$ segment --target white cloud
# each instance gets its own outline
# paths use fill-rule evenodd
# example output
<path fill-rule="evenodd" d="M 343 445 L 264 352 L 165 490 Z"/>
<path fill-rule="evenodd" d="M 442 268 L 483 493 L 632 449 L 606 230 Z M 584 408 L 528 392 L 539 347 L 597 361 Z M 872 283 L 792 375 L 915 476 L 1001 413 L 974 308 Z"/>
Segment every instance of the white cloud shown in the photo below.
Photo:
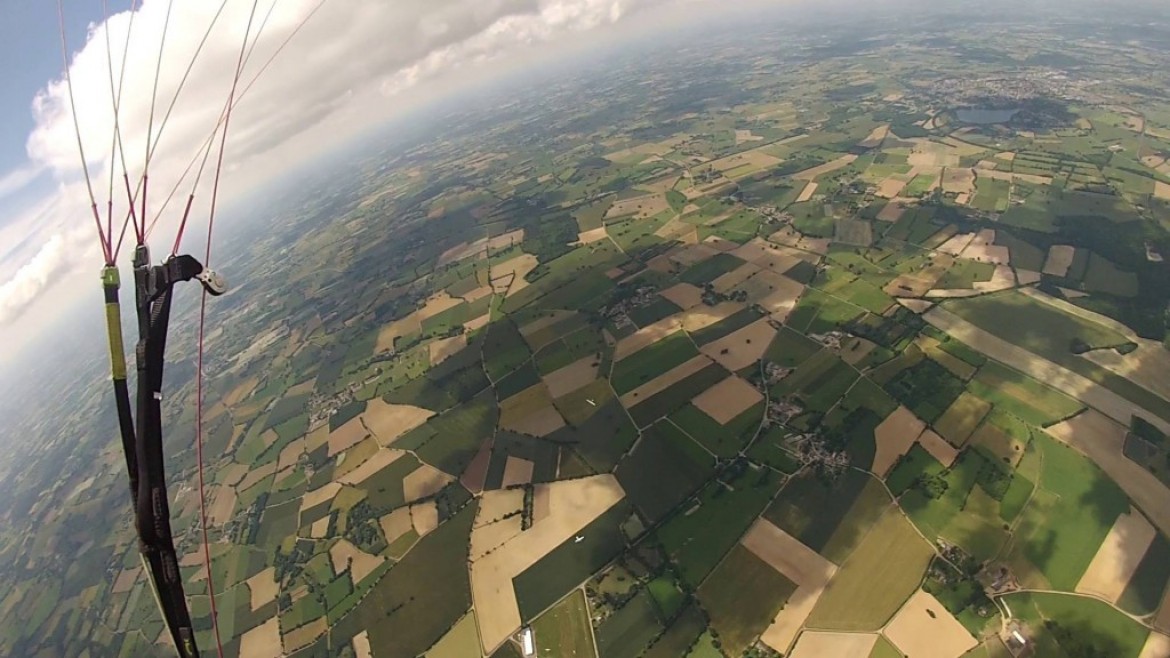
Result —
<path fill-rule="evenodd" d="M 615 24 L 640 10 L 669 0 L 329 0 L 258 0 L 252 35 L 263 24 L 240 83 L 248 83 L 289 37 L 292 41 L 250 89 L 233 115 L 226 162 L 232 173 L 225 181 L 220 198 L 228 198 L 289 165 L 293 145 L 302 158 L 391 117 L 394 111 L 421 96 L 427 80 L 489 63 L 519 48 L 549 43 L 550 49 L 569 36 Z M 75 44 L 70 69 L 79 126 L 97 201 L 104 212 L 113 176 L 115 219 L 124 215 L 121 158 L 111 154 L 113 123 L 110 70 L 116 81 L 127 58 L 119 114 L 126 162 L 132 182 L 137 182 L 144 160 L 159 47 L 168 18 L 166 0 L 145 0 L 134 14 L 125 11 L 90 29 L 86 43 Z M 153 214 L 205 144 L 223 109 L 253 3 L 248 0 L 230 0 L 201 46 L 220 4 L 212 0 L 174 2 L 166 33 L 153 121 L 156 136 L 170 104 L 182 85 L 150 169 L 150 203 Z M 62 182 L 56 196 L 16 223 L 34 227 L 38 249 L 21 250 L 22 262 L 0 263 L 0 272 L 14 272 L 7 281 L 0 280 L 0 325 L 13 322 L 71 266 L 92 274 L 98 267 L 89 198 L 81 181 L 73 114 L 64 78 L 49 82 L 32 103 L 36 126 L 27 143 L 30 164 L 0 179 L 0 197 L 46 169 Z M 182 203 L 174 202 L 159 224 L 156 251 L 169 245 Z M 206 172 L 200 184 L 197 221 L 204 221 L 212 173 Z M 82 239 L 90 242 L 81 259 L 69 251 Z M 190 192 L 190 175 L 178 194 L 181 200 Z M 292 36 L 317 6 L 319 10 Z M 200 56 L 185 74 L 195 52 Z"/>
<path fill-rule="evenodd" d="M 26 165 L 18 167 L 0 176 L 0 199 L 6 197 L 22 190 L 40 175 L 44 171 L 41 168 L 27 163 Z"/>

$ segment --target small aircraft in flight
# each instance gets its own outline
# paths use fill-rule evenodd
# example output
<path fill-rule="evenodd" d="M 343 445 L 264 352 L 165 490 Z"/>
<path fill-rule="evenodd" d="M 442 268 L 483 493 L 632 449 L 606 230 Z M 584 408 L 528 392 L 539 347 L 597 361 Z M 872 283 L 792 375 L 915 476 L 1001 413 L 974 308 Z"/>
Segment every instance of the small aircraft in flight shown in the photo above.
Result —
<path fill-rule="evenodd" d="M 595 407 L 596 405 L 596 403 L 591 399 L 586 399 L 587 403 Z"/>
<path fill-rule="evenodd" d="M 585 538 L 583 535 L 579 535 L 574 537 L 574 543 L 578 543 L 582 542 Z"/>

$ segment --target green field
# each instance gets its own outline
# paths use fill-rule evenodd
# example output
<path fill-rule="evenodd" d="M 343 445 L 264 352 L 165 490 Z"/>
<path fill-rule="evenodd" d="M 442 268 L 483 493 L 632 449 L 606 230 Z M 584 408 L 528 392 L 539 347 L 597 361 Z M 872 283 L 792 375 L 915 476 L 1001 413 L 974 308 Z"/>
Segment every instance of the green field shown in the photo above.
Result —
<path fill-rule="evenodd" d="M 715 420 L 692 404 L 688 404 L 672 414 L 670 420 L 694 438 L 709 451 L 720 458 L 731 458 L 738 454 L 754 436 L 760 426 L 764 413 L 764 403 L 760 402 L 724 425 Z"/>
<path fill-rule="evenodd" d="M 1081 403 L 1054 389 L 1026 375 L 995 362 L 989 362 L 982 367 L 968 386 L 970 391 L 1031 425 L 1044 426 L 1069 418 L 1085 407 Z"/>
<path fill-rule="evenodd" d="M 964 383 L 934 360 L 924 360 L 896 375 L 884 386 L 889 393 L 909 408 L 920 418 L 931 423 L 938 419 L 964 391 Z"/>
<path fill-rule="evenodd" d="M 1106 656 L 1120 658 L 1136 658 L 1140 653 L 1149 633 L 1146 628 L 1105 603 L 1091 598 L 1054 593 L 1019 593 L 1006 596 L 1005 600 L 1015 615 L 1042 633 L 1037 648 L 1058 647 L 1061 653 L 1041 655 Z"/>
<path fill-rule="evenodd" d="M 663 625 L 657 614 L 652 598 L 646 590 L 642 590 L 632 599 L 598 626 L 596 632 L 598 654 L 600 658 L 636 658 L 645 648 L 663 630 Z"/>
<path fill-rule="evenodd" d="M 698 589 L 697 596 L 710 617 L 712 627 L 718 634 L 723 650 L 727 655 L 740 656 L 755 638 L 765 630 L 796 589 L 796 585 L 742 545 L 735 545 L 707 580 Z"/>
<path fill-rule="evenodd" d="M 678 331 L 655 343 L 638 351 L 614 364 L 611 380 L 614 389 L 620 396 L 628 392 L 698 355 L 698 350 L 685 332 Z"/>
<path fill-rule="evenodd" d="M 533 621 L 532 626 L 539 656 L 546 656 L 553 658 L 564 656 L 592 656 L 596 653 L 588 608 L 583 591 L 574 590 L 571 594 L 545 613 Z"/>
<path fill-rule="evenodd" d="M 783 477 L 768 469 L 754 470 L 748 466 L 738 478 L 733 479 L 726 473 L 721 475 L 722 480 L 710 483 L 702 492 L 695 507 L 675 514 L 659 529 L 657 535 L 668 554 L 677 566 L 681 581 L 693 588 L 703 581 L 723 556 L 738 540 L 765 507 L 782 483 Z"/>
<path fill-rule="evenodd" d="M 667 416 L 688 405 L 694 397 L 728 377 L 730 373 L 717 363 L 710 363 L 701 370 L 673 384 L 666 389 L 637 403 L 629 409 L 629 413 L 638 427 L 645 427 Z"/>
<path fill-rule="evenodd" d="M 991 410 L 992 404 L 968 392 L 963 392 L 934 423 L 934 427 L 937 433 L 957 448 L 965 445 L 968 439 Z"/>
<path fill-rule="evenodd" d="M 824 591 L 808 619 L 808 626 L 829 630 L 856 631 L 876 631 L 885 624 L 917 588 L 934 553 L 931 547 L 918 534 L 911 523 L 896 509 L 888 509 L 845 562 Z"/>
<path fill-rule="evenodd" d="M 951 289 L 972 289 L 974 283 L 988 281 L 992 278 L 995 269 L 995 265 L 960 258 L 956 260 L 950 269 L 943 275 L 935 286 L 936 288 Z"/>
<path fill-rule="evenodd" d="M 437 529 L 419 541 L 418 545 L 388 571 L 353 610 L 334 624 L 333 632 L 342 637 L 352 637 L 362 630 L 368 630 L 371 643 L 392 654 L 416 655 L 431 647 L 471 606 L 470 585 L 465 564 L 471 528 L 477 505 L 473 502 Z"/>
<path fill-rule="evenodd" d="M 600 472 L 608 472 L 616 465 L 638 438 L 638 430 L 632 423 L 626 411 L 616 399 L 612 399 L 607 403 L 597 399 L 597 407 L 588 406 L 596 411 L 577 426 L 569 425 L 549 435 L 548 440 L 562 444 L 572 445 L 576 450 L 592 467 Z"/>
<path fill-rule="evenodd" d="M 683 282 L 689 283 L 700 286 L 713 280 L 724 274 L 736 269 L 746 262 L 730 254 L 721 253 L 692 266 L 679 275 L 678 279 Z"/>
<path fill-rule="evenodd" d="M 662 636 L 643 654 L 643 658 L 678 658 L 685 655 L 686 651 L 696 644 L 707 625 L 707 621 L 703 613 L 698 606 L 692 604 L 682 611 Z"/>
<path fill-rule="evenodd" d="M 835 405 L 860 375 L 853 367 L 843 361 L 830 350 L 822 350 L 804 362 L 792 373 L 772 387 L 772 396 L 779 397 L 794 395 L 800 398 L 808 409 L 825 412 Z"/>
<path fill-rule="evenodd" d="M 870 482 L 876 482 L 866 473 L 856 470 L 849 470 L 834 481 L 827 482 L 809 470 L 788 480 L 773 503 L 766 510 L 764 516 L 775 525 L 818 552 L 825 548 L 839 528 L 844 532 L 862 533 L 865 529 L 861 526 L 851 529 L 843 526 L 842 522 Z M 842 538 L 839 543 L 848 543 Z"/>
<path fill-rule="evenodd" d="M 1032 443 L 1038 454 L 1042 468 L 1037 491 L 1022 513 L 1015 531 L 1015 549 L 1041 572 L 1044 578 L 1055 588 L 1071 592 L 1083 574 L 1118 516 L 1129 510 L 1129 501 L 1121 489 L 1090 461 L 1072 449 L 1038 432 Z"/>
<path fill-rule="evenodd" d="M 524 621 L 532 619 L 596 572 L 604 565 L 621 553 L 625 546 L 625 539 L 620 526 L 631 514 L 630 506 L 622 500 L 582 528 L 579 535 L 585 538 L 578 543 L 572 536 L 512 580 L 518 607 Z"/>
<path fill-rule="evenodd" d="M 634 450 L 621 461 L 616 470 L 616 475 L 629 499 L 647 521 L 653 523 L 660 519 L 702 485 L 714 471 L 714 460 L 703 449 L 674 425 L 664 420 L 646 430 Z"/>

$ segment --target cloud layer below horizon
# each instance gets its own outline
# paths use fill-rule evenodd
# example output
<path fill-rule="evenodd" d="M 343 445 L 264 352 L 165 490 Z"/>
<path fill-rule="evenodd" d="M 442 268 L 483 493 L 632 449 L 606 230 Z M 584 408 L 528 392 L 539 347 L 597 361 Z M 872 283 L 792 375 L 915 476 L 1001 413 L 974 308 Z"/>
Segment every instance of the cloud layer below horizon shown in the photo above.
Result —
<path fill-rule="evenodd" d="M 36 125 L 27 143 L 28 162 L 17 170 L 0 173 L 0 214 L 9 215 L 0 226 L 0 244 L 22 246 L 0 254 L 0 331 L 49 317 L 34 307 L 63 273 L 83 266 L 95 270 L 100 260 L 74 125 L 78 125 L 97 204 L 104 212 L 112 184 L 116 226 L 125 215 L 124 169 L 136 188 L 150 141 L 157 141 L 150 164 L 150 213 L 153 217 L 172 188 L 185 201 L 210 142 L 213 147 L 200 183 L 194 218 L 205 217 L 218 141 L 210 138 L 224 111 L 241 51 L 246 55 L 226 149 L 233 176 L 221 193 L 227 198 L 293 164 L 292 153 L 309 154 L 392 118 L 386 107 L 401 108 L 427 101 L 427 81 L 462 72 L 483 75 L 501 68 L 492 64 L 520 51 L 540 54 L 573 37 L 606 29 L 648 8 L 680 0 L 261 0 L 212 0 L 205 2 L 143 0 L 134 11 L 123 11 L 90 28 L 85 44 L 75 44 L 69 70 L 74 100 L 71 104 L 66 78 L 50 81 L 31 103 Z M 56 181 L 50 192 L 12 213 L 11 198 L 31 182 L 48 176 Z M 172 236 L 181 202 L 175 200 L 160 219 L 157 235 Z M 120 98 L 121 149 L 113 150 L 114 99 Z"/>

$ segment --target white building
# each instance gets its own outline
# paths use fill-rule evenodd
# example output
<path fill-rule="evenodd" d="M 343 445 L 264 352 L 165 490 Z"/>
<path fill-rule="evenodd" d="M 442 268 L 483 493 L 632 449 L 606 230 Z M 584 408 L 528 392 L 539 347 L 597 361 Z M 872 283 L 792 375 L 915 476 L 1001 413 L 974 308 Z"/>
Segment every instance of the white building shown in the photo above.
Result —
<path fill-rule="evenodd" d="M 520 637 L 523 655 L 527 658 L 537 655 L 536 654 L 533 631 L 532 631 L 531 627 L 526 627 L 521 632 Z"/>

